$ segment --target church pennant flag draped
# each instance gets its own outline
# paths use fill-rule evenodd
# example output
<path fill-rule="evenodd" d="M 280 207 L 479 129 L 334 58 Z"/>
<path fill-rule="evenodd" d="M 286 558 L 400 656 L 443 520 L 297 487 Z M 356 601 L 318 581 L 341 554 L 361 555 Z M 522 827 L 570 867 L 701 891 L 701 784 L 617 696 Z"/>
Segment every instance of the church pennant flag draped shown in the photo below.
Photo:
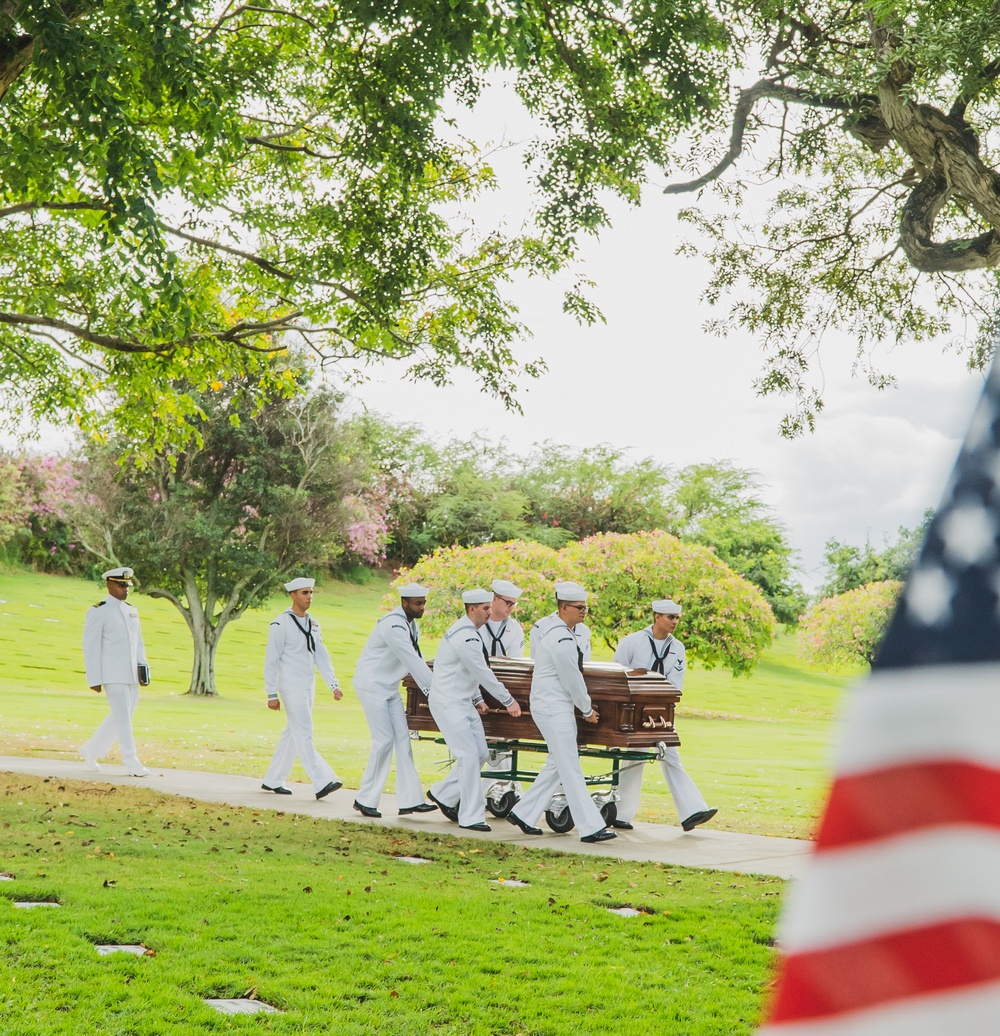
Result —
<path fill-rule="evenodd" d="M 1000 1036 L 1000 367 L 995 360 L 956 466 L 868 678 L 852 691 L 841 730 L 832 789 L 809 868 L 790 894 L 777 937 L 782 959 L 768 1018 L 757 1036 Z"/>

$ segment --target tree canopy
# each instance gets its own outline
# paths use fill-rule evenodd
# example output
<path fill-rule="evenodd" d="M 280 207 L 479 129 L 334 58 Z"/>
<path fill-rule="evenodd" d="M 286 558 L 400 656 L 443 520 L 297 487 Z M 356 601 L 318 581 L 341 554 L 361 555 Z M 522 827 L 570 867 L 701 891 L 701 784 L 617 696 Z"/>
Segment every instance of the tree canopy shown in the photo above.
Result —
<path fill-rule="evenodd" d="M 89 551 L 107 563 L 133 565 L 141 592 L 168 600 L 182 614 L 194 640 L 191 694 L 215 694 L 214 660 L 218 642 L 226 626 L 252 607 L 260 606 L 284 579 L 304 570 L 328 565 L 344 551 L 348 518 L 343 498 L 355 485 L 339 444 L 335 399 L 324 389 L 297 397 L 270 399 L 254 420 L 240 420 L 232 412 L 238 389 L 224 389 L 202 395 L 191 389 L 192 396 L 206 416 L 195 424 L 200 444 L 135 465 L 126 441 L 112 438 L 107 444 L 89 443 L 84 487 L 86 498 L 78 513 L 78 526 Z"/>
<path fill-rule="evenodd" d="M 802 620 L 798 643 L 799 655 L 821 668 L 833 670 L 869 665 L 873 662 L 885 631 L 895 609 L 903 584 L 892 579 L 871 583 L 822 600 L 813 606 Z"/>
<path fill-rule="evenodd" d="M 997 147 L 1000 22 L 994 0 L 801 0 L 777 4 L 767 0 L 736 0 L 725 5 L 729 27 L 728 72 L 729 102 L 708 133 L 695 132 L 683 160 L 670 166 L 669 194 L 700 193 L 701 200 L 681 215 L 703 232 L 687 248 L 708 254 L 713 270 L 707 298 L 731 308 L 713 327 L 718 330 L 744 329 L 761 341 L 767 357 L 759 391 L 792 393 L 798 404 L 782 425 L 786 435 L 811 427 L 823 400 L 809 373 L 822 338 L 835 328 L 847 331 L 857 346 L 857 368 L 880 388 L 892 381 L 869 357 L 874 343 L 930 340 L 963 318 L 973 325 L 969 362 L 979 366 L 989 359 L 997 329 L 1000 252 L 1000 178 Z"/>
<path fill-rule="evenodd" d="M 706 2 L 629 0 L 625 3 L 467 0 L 348 0 L 334 4 L 221 5 L 197 0 L 17 0 L 0 7 L 0 377 L 9 419 L 72 414 L 87 428 L 104 428 L 108 406 L 141 438 L 184 442 L 198 393 L 230 377 L 249 403 L 290 387 L 290 374 L 265 356 L 291 342 L 310 347 L 320 362 L 355 373 L 384 357 L 404 357 L 410 376 L 443 383 L 456 366 L 471 369 L 485 388 L 513 406 L 516 380 L 542 370 L 540 362 L 517 360 L 511 346 L 523 330 L 503 285 L 516 270 L 549 276 L 571 264 L 581 237 L 605 224 L 604 191 L 635 199 L 648 164 L 664 165 L 675 132 L 700 120 L 717 103 L 722 29 Z M 445 109 L 474 105 L 488 74 L 504 70 L 542 130 L 528 148 L 528 165 L 537 196 L 535 225 L 479 231 L 469 224 L 468 206 L 494 179 L 486 157 L 456 131 Z M 596 313 L 577 285 L 567 291 L 563 305 L 586 320 Z"/>

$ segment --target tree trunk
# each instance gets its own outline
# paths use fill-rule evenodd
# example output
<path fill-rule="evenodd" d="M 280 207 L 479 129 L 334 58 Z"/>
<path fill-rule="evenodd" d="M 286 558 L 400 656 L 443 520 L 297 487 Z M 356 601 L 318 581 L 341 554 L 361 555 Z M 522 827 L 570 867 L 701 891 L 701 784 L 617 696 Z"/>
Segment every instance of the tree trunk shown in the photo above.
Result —
<path fill-rule="evenodd" d="M 201 627 L 193 630 L 193 658 L 191 682 L 188 694 L 202 696 L 214 696 L 218 694 L 215 684 L 215 661 L 217 645 L 220 638 L 221 630 L 213 627 L 207 622 L 197 624 Z"/>

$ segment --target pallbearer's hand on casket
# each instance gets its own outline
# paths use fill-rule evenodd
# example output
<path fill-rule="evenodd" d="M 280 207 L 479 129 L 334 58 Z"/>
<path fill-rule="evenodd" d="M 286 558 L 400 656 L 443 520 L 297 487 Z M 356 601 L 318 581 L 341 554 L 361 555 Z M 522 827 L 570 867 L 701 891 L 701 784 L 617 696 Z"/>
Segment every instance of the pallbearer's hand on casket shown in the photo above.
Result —
<path fill-rule="evenodd" d="M 506 707 L 506 710 L 511 717 L 516 718 L 521 715 L 521 707 L 515 699 L 510 705 Z"/>
<path fill-rule="evenodd" d="M 481 700 L 474 705 L 479 713 L 484 715 L 489 712 L 489 706 L 485 701 Z"/>
<path fill-rule="evenodd" d="M 584 721 L 591 724 L 596 724 L 599 720 L 599 714 L 597 709 L 593 707 L 593 710 L 590 715 L 583 717 Z"/>
<path fill-rule="evenodd" d="M 638 668 L 627 670 L 627 675 L 632 676 L 636 676 L 645 674 L 649 672 L 649 669 Z"/>

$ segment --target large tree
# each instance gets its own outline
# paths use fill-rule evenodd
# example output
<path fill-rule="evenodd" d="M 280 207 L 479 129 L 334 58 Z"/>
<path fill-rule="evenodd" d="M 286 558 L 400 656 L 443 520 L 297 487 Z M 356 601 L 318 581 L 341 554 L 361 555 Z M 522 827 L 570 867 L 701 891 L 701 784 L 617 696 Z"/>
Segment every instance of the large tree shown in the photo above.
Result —
<path fill-rule="evenodd" d="M 344 495 L 354 487 L 351 468 L 340 449 L 335 400 L 328 390 L 268 401 L 252 420 L 233 411 L 239 389 L 225 388 L 203 394 L 189 390 L 205 417 L 194 422 L 199 442 L 171 455 L 140 453 L 138 465 L 122 439 L 88 446 L 89 476 L 85 488 L 88 499 L 78 518 L 87 549 L 108 563 L 133 565 L 141 592 L 168 600 L 180 611 L 192 635 L 194 650 L 190 694 L 215 695 L 215 654 L 224 629 L 249 608 L 259 606 L 288 576 L 331 563 L 343 550 L 347 537 Z"/>
<path fill-rule="evenodd" d="M 325 362 L 357 370 L 382 357 L 406 357 L 410 375 L 443 383 L 454 367 L 472 368 L 485 388 L 512 404 L 517 376 L 538 373 L 538 362 L 518 363 L 510 346 L 523 331 L 502 287 L 515 270 L 550 275 L 572 263 L 580 237 L 607 222 L 600 195 L 607 190 L 634 200 L 648 163 L 665 164 L 672 137 L 712 110 L 724 32 L 707 4 L 697 0 L 552 3 L 548 0 L 343 0 L 333 3 L 282 2 L 254 5 L 184 0 L 15 0 L 0 6 L 0 378 L 9 418 L 71 413 L 88 428 L 103 428 L 108 404 L 141 436 L 183 442 L 198 393 L 229 375 L 252 400 L 288 386 L 285 374 L 261 357 L 296 336 Z M 467 217 L 468 205 L 494 179 L 485 157 L 456 131 L 446 111 L 474 105 L 488 74 L 505 69 L 542 130 L 527 156 L 538 197 L 535 227 L 477 232 Z M 585 319 L 595 312 L 574 286 L 564 304 Z"/>
<path fill-rule="evenodd" d="M 875 343 L 931 339 L 965 322 L 971 328 L 968 361 L 979 366 L 990 356 L 997 330 L 1000 247 L 1000 180 L 997 129 L 1000 111 L 1000 15 L 994 0 L 736 0 L 726 4 L 730 27 L 728 110 L 708 134 L 696 133 L 682 160 L 670 165 L 670 193 L 700 192 L 699 202 L 681 214 L 704 232 L 689 248 L 706 251 L 714 268 L 707 298 L 730 308 L 712 327 L 747 330 L 762 343 L 767 357 L 758 390 L 792 393 L 798 404 L 782 425 L 788 435 L 812 426 L 822 402 L 815 352 L 832 329 L 846 330 L 857 346 L 857 368 L 879 387 L 893 378 L 870 359 Z"/>

